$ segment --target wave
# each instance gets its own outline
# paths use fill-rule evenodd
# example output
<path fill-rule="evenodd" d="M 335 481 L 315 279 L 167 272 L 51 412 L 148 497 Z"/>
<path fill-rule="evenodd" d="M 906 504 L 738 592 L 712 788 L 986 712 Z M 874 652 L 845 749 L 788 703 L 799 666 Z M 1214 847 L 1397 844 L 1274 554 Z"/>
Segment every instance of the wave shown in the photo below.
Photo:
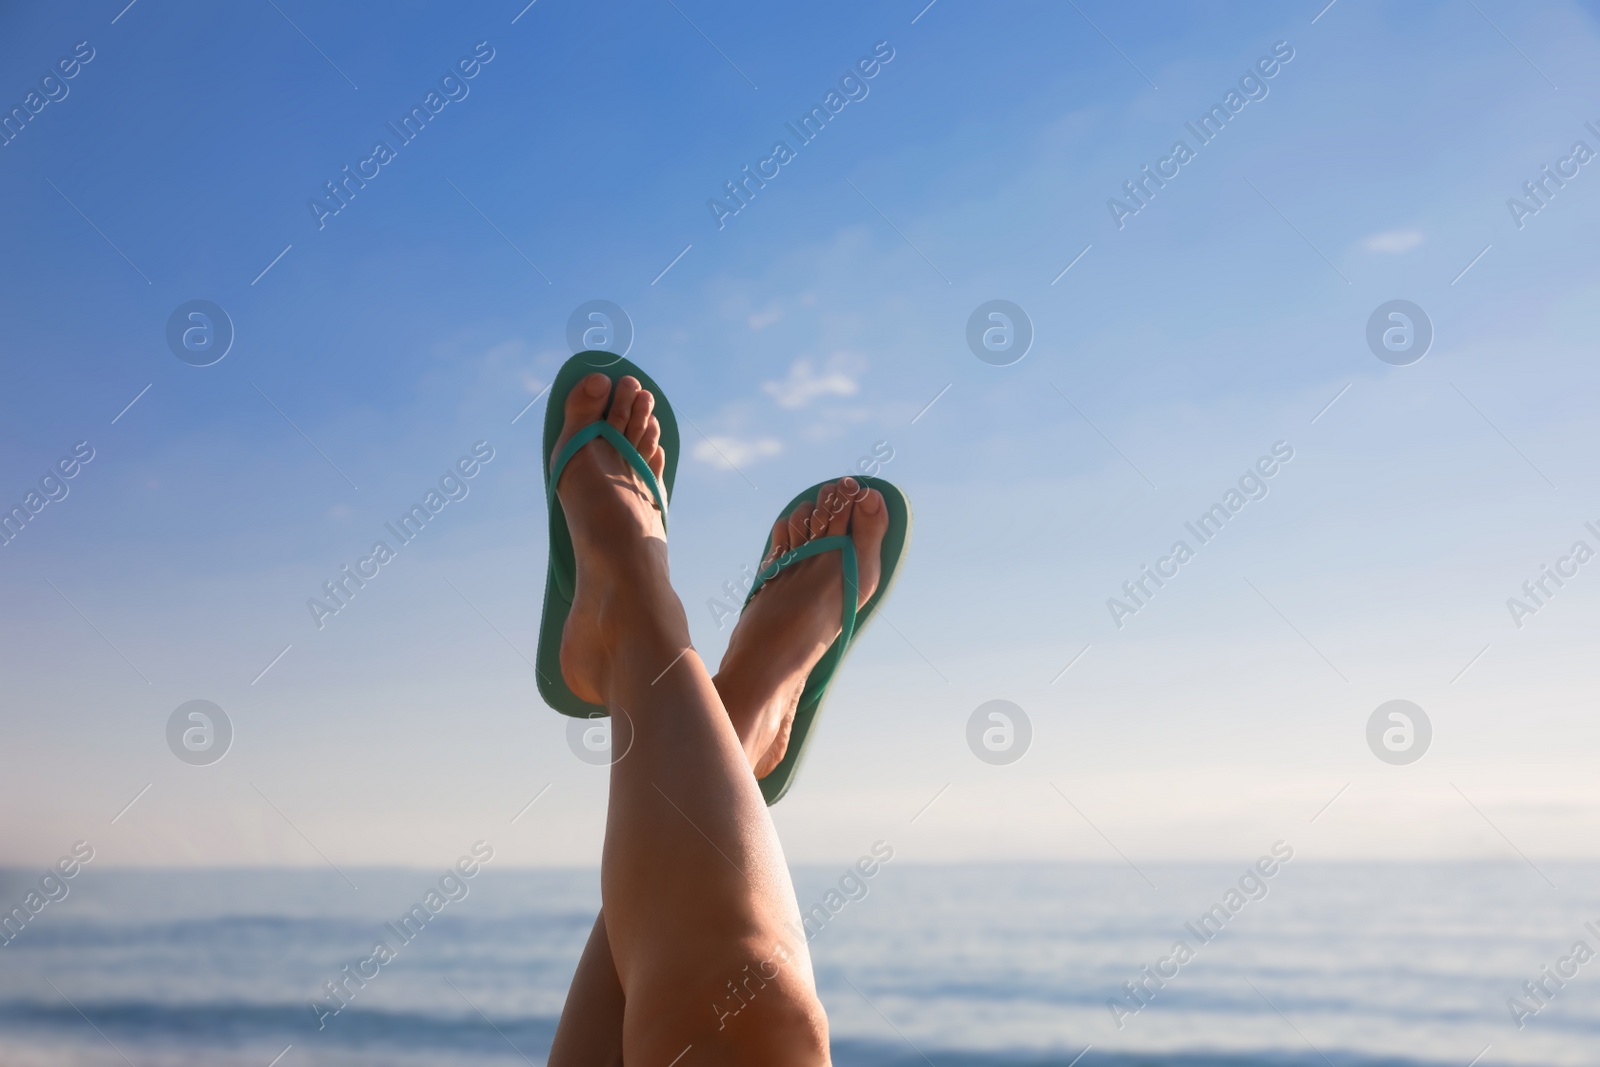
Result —
<path fill-rule="evenodd" d="M 320 945 L 331 942 L 367 943 L 383 917 L 357 916 L 302 916 L 267 914 L 233 914 L 200 918 L 184 918 L 141 922 L 91 917 L 27 927 L 27 946 L 35 949 L 159 947 L 165 950 L 196 947 L 211 948 L 221 942 L 275 947 L 286 943 Z M 592 911 L 555 911 L 491 917 L 440 914 L 430 925 L 490 938 L 543 937 L 575 931 L 586 934 L 595 920 Z"/>
<path fill-rule="evenodd" d="M 172 1004 L 123 1000 L 59 1006 L 34 1002 L 0 1002 L 0 1021 L 19 1030 L 46 1031 L 81 1030 L 85 1019 L 107 1035 L 160 1045 L 165 1038 L 182 1045 L 289 1042 L 369 1049 L 384 1046 L 449 1048 L 456 1051 L 502 1052 L 508 1040 L 520 1049 L 546 1050 L 554 1036 L 556 1018 L 544 1016 L 512 1016 L 489 1021 L 475 1012 L 453 1015 L 348 1007 L 319 1027 L 314 1012 L 304 1004 L 193 1003 Z"/>
<path fill-rule="evenodd" d="M 1086 1055 L 1079 1052 L 1039 1054 L 932 1049 L 916 1050 L 908 1048 L 836 1040 L 832 1046 L 834 1067 L 926 1067 L 931 1062 L 941 1067 L 1068 1067 L 1078 1061 L 1082 1067 L 1444 1067 L 1443 1062 L 1334 1052 L 1308 1054 L 1212 1052 L 1207 1051 L 1122 1053 L 1093 1050 Z"/>
<path fill-rule="evenodd" d="M 557 1018 L 525 1014 L 489 1020 L 473 1012 L 454 1015 L 348 1007 L 319 1031 L 313 1014 L 305 1005 L 221 1003 L 161 1004 L 144 1001 L 110 1001 L 61 1006 L 13 1001 L 0 1003 L 0 1020 L 17 1036 L 81 1031 L 85 1018 L 106 1035 L 146 1048 L 260 1045 L 273 1047 L 290 1042 L 302 1048 L 335 1047 L 347 1051 L 448 1052 L 452 1058 L 501 1059 L 510 1050 L 533 1063 L 543 1059 L 553 1039 Z M 1085 1067 L 1445 1067 L 1444 1061 L 1375 1056 L 1331 1050 L 1308 1054 L 1194 1051 L 1121 1053 L 1096 1049 L 1082 1059 Z M 837 1038 L 832 1044 L 834 1067 L 954 1067 L 1069 1067 L 1080 1060 L 1080 1052 L 1039 1052 L 934 1048 Z"/>

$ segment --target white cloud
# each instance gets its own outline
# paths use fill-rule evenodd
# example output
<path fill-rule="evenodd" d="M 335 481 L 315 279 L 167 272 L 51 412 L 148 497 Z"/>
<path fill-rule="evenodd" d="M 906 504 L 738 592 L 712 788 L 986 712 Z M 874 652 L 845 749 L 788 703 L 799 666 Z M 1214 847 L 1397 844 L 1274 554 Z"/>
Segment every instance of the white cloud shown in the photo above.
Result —
<path fill-rule="evenodd" d="M 817 397 L 829 395 L 850 396 L 857 392 L 858 384 L 851 371 L 858 362 L 845 352 L 837 352 L 829 361 L 826 370 L 819 373 L 809 359 L 799 359 L 791 366 L 787 379 L 780 381 L 770 381 L 762 384 L 763 391 L 774 398 L 782 408 L 801 408 Z"/>
<path fill-rule="evenodd" d="M 514 338 L 491 346 L 483 353 L 482 359 L 484 363 L 490 366 L 502 365 L 508 362 L 514 362 L 525 358 L 528 347 L 524 340 Z"/>
<path fill-rule="evenodd" d="M 747 441 L 729 436 L 713 436 L 697 443 L 692 450 L 693 457 L 720 469 L 727 470 L 749 466 L 762 459 L 782 453 L 782 442 L 772 438 L 760 438 Z"/>
<path fill-rule="evenodd" d="M 747 316 L 747 323 L 751 330 L 759 332 L 767 327 L 776 323 L 784 317 L 784 311 L 775 301 L 762 311 Z"/>
<path fill-rule="evenodd" d="M 512 377 L 530 399 L 538 396 L 550 385 L 550 381 L 534 373 L 530 368 L 534 363 L 548 363 L 565 358 L 563 353 L 546 349 L 536 352 L 522 339 L 511 339 L 492 346 L 483 353 L 481 360 L 483 378 L 499 387 L 508 375 Z"/>
<path fill-rule="evenodd" d="M 1418 230 L 1398 230 L 1374 234 L 1363 239 L 1362 244 L 1366 251 L 1387 254 L 1400 254 L 1415 248 L 1423 242 L 1425 236 Z"/>

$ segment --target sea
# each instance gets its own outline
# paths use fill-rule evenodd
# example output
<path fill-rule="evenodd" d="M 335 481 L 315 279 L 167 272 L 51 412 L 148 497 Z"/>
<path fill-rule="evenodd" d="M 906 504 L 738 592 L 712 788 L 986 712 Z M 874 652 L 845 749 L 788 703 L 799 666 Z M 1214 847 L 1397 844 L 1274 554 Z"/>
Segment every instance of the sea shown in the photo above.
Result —
<path fill-rule="evenodd" d="M 839 1067 L 1038 1065 L 1093 1067 L 1345 1067 L 1349 1065 L 1600 1065 L 1600 865 L 1571 863 L 1333 864 L 1292 861 L 1253 879 L 1251 864 L 1012 864 L 931 866 L 889 861 L 864 878 L 847 865 L 795 868 L 796 895 L 812 917 L 810 947 Z M 445 869 L 94 869 L 91 864 L 0 947 L 0 1067 L 366 1067 L 543 1065 L 572 971 L 600 903 L 598 870 L 480 870 L 406 943 L 388 928 L 441 883 Z M 371 955 L 378 939 L 402 946 L 335 1015 L 311 1006 L 327 982 Z M 20 903 L 43 871 L 0 870 L 0 908 Z"/>

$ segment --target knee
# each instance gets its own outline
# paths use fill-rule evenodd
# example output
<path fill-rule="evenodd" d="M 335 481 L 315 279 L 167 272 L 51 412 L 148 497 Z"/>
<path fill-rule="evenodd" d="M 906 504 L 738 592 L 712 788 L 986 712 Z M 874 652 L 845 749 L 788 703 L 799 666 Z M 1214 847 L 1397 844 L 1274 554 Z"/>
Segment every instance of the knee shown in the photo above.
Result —
<path fill-rule="evenodd" d="M 736 1052 L 736 1061 L 788 1065 L 813 1065 L 829 1063 L 828 1032 L 825 1013 L 814 991 L 808 959 L 780 943 L 766 954 L 747 953 L 748 961 L 718 990 L 719 998 L 712 1011 L 716 1018 L 717 1036 Z"/>
<path fill-rule="evenodd" d="M 745 1004 L 736 1016 L 720 1018 L 721 1027 L 716 1034 L 734 1052 L 736 1061 L 783 1067 L 819 1067 L 830 1062 L 827 1020 L 821 1004 L 812 990 L 799 982 L 773 982 Z"/>
<path fill-rule="evenodd" d="M 808 959 L 787 949 L 762 952 L 753 944 L 720 958 L 718 966 L 708 961 L 689 973 L 678 967 L 670 982 L 648 982 L 628 999 L 626 1047 L 666 1051 L 668 1061 L 690 1043 L 698 1048 L 722 1048 L 732 1062 L 760 1063 L 765 1067 L 811 1067 L 829 1063 L 827 1018 L 812 985 Z"/>

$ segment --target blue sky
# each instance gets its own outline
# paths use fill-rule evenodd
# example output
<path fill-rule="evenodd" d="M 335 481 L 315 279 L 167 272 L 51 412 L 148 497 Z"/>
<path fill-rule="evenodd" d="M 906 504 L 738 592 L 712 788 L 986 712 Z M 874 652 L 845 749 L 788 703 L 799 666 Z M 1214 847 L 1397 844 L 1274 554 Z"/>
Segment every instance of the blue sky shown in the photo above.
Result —
<path fill-rule="evenodd" d="M 592 298 L 622 305 L 637 331 L 630 356 L 653 370 L 687 425 L 672 533 L 674 575 L 702 651 L 713 663 L 727 637 L 706 604 L 753 559 L 780 504 L 887 443 L 918 520 L 900 587 L 843 672 L 798 786 L 774 813 L 794 859 L 848 858 L 888 836 L 912 859 L 1247 857 L 1285 836 L 1328 858 L 1595 854 L 1594 624 L 1600 564 L 1591 564 L 1518 629 L 1505 602 L 1600 520 L 1590 444 L 1600 172 L 1588 164 L 1519 229 L 1505 203 L 1600 124 L 1593 6 L 1499 2 L 1173 5 L 1156 21 L 1106 3 L 808 5 L 783 11 L 673 3 L 605 6 L 243 3 L 230 8 L 141 0 L 0 13 L 0 102 L 12 108 L 81 40 L 95 55 L 0 153 L 6 221 L 0 374 L 0 496 L 8 509 L 81 440 L 95 456 L 0 554 L 6 690 L 3 863 L 45 862 L 82 837 L 117 864 L 434 863 L 487 836 L 516 864 L 588 863 L 598 858 L 605 775 L 575 759 L 531 679 L 545 543 L 536 399 L 565 357 L 568 314 Z M 419 538 L 320 630 L 305 605 L 481 440 L 495 456 Z M 1105 604 L 1280 440 L 1295 457 L 1144 609 L 1117 629 Z M 1255 100 L 1119 230 L 1106 204 L 1281 41 L 1294 51 Z M 721 229 L 707 204 L 877 46 L 894 58 Z M 321 229 L 307 204 L 483 42 L 494 58 Z M 165 747 L 167 716 L 190 699 L 214 700 L 234 722 L 233 750 L 211 767 L 184 766 Z M 1022 305 L 1036 329 L 1032 350 L 1012 367 L 981 363 L 963 337 L 971 310 L 997 297 Z M 1033 748 L 1009 767 L 984 765 L 965 746 L 967 717 L 992 698 L 1016 701 L 1033 722 Z M 1422 362 L 1394 368 L 1366 349 L 1368 314 L 1396 297 L 1421 304 L 1437 332 Z M 1421 762 L 1392 768 L 1366 749 L 1367 716 L 1395 697 L 1426 708 L 1435 738 Z M 194 298 L 223 306 L 237 333 L 224 360 L 194 368 L 166 348 L 167 317 Z"/>

